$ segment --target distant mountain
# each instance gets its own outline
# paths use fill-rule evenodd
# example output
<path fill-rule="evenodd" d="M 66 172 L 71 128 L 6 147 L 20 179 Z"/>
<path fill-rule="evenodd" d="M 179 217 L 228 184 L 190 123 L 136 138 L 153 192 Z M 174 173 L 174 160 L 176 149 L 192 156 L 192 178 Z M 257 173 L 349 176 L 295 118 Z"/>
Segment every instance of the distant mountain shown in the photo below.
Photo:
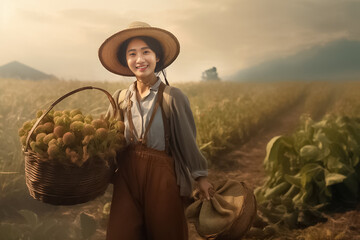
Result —
<path fill-rule="evenodd" d="M 267 61 L 257 65 L 240 71 L 230 78 L 233 80 L 246 81 L 252 81 L 256 80 L 261 81 L 284 80 L 360 80 L 360 41 L 338 40 L 322 46 L 317 46 L 288 57 Z"/>
<path fill-rule="evenodd" d="M 13 61 L 0 67 L 0 78 L 20 79 L 33 80 L 55 79 L 57 78 L 53 75 L 46 74 L 40 71 L 35 69 L 16 61 Z"/>

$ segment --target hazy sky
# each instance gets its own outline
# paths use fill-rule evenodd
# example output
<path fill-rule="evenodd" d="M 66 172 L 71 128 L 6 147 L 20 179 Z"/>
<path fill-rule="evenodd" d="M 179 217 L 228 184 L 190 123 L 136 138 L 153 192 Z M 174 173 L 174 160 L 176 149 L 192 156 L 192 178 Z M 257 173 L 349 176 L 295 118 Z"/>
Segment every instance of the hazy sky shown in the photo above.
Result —
<path fill-rule="evenodd" d="M 170 81 L 184 81 L 199 80 L 203 70 L 216 66 L 220 77 L 225 77 L 239 70 L 272 58 L 287 56 L 312 46 L 343 38 L 360 41 L 360 1 L 350 0 L 201 0 L 154 0 L 150 1 L 138 0 L 134 1 L 126 0 L 97 1 L 89 0 L 0 0 L 0 65 L 16 60 L 49 74 L 68 79 L 93 80 L 111 80 L 123 78 L 105 70 L 99 61 L 97 55 L 98 48 L 107 37 L 127 27 L 130 22 L 138 20 L 147 22 L 151 25 L 169 30 L 177 36 L 181 45 L 180 57 L 166 70 Z"/>

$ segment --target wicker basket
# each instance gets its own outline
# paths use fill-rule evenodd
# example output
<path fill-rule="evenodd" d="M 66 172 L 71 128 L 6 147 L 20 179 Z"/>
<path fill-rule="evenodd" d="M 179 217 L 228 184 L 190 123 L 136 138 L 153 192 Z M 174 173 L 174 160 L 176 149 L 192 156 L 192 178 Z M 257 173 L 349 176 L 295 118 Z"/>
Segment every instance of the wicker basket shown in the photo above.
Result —
<path fill-rule="evenodd" d="M 75 166 L 67 166 L 52 160 L 48 161 L 34 152 L 29 147 L 29 140 L 34 130 L 45 116 L 54 106 L 65 98 L 77 92 L 90 89 L 96 89 L 105 93 L 108 97 L 113 108 L 114 115 L 118 114 L 118 109 L 112 96 L 106 91 L 100 88 L 89 86 L 76 89 L 57 99 L 48 109 L 36 122 L 28 134 L 25 147 L 23 150 L 25 158 L 25 174 L 26 182 L 30 195 L 34 198 L 43 202 L 55 205 L 73 205 L 87 202 L 99 196 L 104 194 L 115 170 L 115 159 L 109 159 L 106 161 L 97 161 L 97 159 L 90 159 L 81 167 Z"/>

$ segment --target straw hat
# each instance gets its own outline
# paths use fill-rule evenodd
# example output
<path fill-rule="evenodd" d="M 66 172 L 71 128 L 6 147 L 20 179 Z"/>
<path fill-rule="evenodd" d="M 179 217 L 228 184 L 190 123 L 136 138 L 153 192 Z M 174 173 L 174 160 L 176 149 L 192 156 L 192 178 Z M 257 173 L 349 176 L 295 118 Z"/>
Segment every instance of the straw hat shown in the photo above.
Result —
<path fill-rule="evenodd" d="M 250 228 L 256 216 L 257 210 L 255 197 L 253 193 L 243 182 L 239 182 L 232 180 L 226 180 L 215 186 L 215 195 L 208 201 L 203 201 L 199 199 L 190 205 L 186 210 L 186 216 L 189 222 L 194 224 L 197 231 L 200 235 L 208 239 L 225 240 L 236 240 L 241 239 Z"/>
<path fill-rule="evenodd" d="M 103 66 L 109 71 L 119 75 L 128 76 L 135 76 L 128 67 L 122 65 L 119 61 L 117 57 L 117 53 L 118 49 L 123 42 L 130 38 L 138 36 L 146 36 L 151 37 L 159 41 L 162 47 L 163 51 L 163 66 L 161 70 L 165 68 L 171 64 L 177 57 L 180 50 L 180 46 L 179 42 L 175 36 L 170 32 L 160 28 L 152 27 L 146 23 L 137 21 L 132 23 L 125 29 L 121 31 L 116 33 L 108 38 L 104 42 L 100 47 L 98 52 L 99 58 Z"/>

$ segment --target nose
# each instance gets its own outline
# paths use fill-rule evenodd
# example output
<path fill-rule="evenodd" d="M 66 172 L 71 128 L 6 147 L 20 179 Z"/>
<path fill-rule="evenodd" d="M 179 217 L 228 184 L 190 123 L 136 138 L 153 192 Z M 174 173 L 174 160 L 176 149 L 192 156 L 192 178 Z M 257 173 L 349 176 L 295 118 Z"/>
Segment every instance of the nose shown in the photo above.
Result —
<path fill-rule="evenodd" d="M 137 59 L 136 60 L 137 63 L 140 63 L 144 61 L 144 59 L 142 55 L 143 54 L 139 54 Z"/>

